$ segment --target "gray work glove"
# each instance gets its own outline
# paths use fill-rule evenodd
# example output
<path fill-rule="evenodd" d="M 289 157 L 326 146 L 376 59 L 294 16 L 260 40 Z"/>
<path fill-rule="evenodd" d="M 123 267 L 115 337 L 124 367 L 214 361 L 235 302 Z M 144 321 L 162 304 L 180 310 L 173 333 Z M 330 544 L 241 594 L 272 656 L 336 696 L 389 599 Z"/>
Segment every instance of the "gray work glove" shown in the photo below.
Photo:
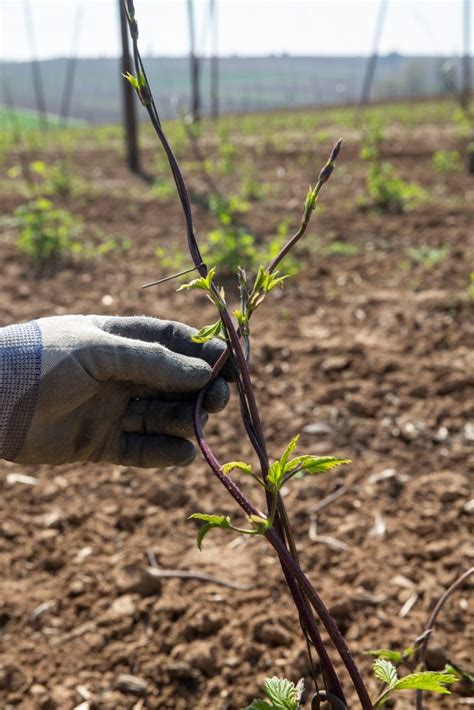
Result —
<path fill-rule="evenodd" d="M 162 467 L 187 464 L 195 457 L 195 446 L 187 439 L 193 435 L 193 400 L 211 378 L 211 367 L 225 347 L 223 341 L 213 340 L 201 345 L 192 342 L 191 337 L 195 330 L 180 323 L 142 317 L 127 318 L 77 315 L 45 318 L 25 324 L 0 328 L 0 458 L 24 464 L 57 464 L 80 461 L 101 461 L 140 467 Z M 228 401 L 230 387 L 219 377 L 209 389 L 204 405 L 208 412 L 221 411 Z"/>

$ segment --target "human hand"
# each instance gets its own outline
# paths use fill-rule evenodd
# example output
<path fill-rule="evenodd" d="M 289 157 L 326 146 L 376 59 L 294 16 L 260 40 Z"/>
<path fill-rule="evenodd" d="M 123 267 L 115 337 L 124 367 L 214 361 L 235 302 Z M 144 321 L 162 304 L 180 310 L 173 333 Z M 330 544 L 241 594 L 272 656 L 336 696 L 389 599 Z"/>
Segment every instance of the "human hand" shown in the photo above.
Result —
<path fill-rule="evenodd" d="M 225 348 L 225 343 L 215 339 L 204 344 L 196 344 L 190 339 L 195 330 L 181 323 L 143 317 L 57 316 L 38 320 L 27 324 L 0 329 L 0 356 L 8 351 L 15 359 L 15 346 L 21 345 L 21 329 L 29 330 L 29 348 L 23 348 L 22 360 L 17 354 L 17 368 L 10 367 L 10 379 L 19 378 L 13 392 L 13 401 L 6 402 L 6 413 L 0 414 L 0 456 L 19 463 L 56 464 L 78 461 L 103 461 L 130 466 L 157 467 L 188 464 L 195 457 L 195 447 L 189 439 L 193 434 L 193 400 L 211 378 L 211 367 Z M 204 404 L 206 412 L 217 412 L 223 409 L 229 399 L 229 387 L 224 379 L 218 377 L 208 390 Z"/>

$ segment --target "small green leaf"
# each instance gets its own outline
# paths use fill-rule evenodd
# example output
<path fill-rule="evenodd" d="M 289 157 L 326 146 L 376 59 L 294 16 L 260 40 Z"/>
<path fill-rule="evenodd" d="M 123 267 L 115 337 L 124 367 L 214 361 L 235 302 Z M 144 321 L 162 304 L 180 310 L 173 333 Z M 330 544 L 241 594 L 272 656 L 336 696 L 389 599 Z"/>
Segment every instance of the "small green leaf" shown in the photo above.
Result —
<path fill-rule="evenodd" d="M 288 275 L 278 276 L 278 272 L 269 272 L 260 266 L 251 292 L 248 299 L 248 312 L 251 313 L 262 303 L 266 295 L 277 286 L 282 286 L 284 281 L 289 277 Z"/>
<path fill-rule="evenodd" d="M 402 659 L 402 654 L 398 651 L 394 651 L 387 649 L 379 649 L 375 650 L 370 650 L 366 652 L 366 654 L 376 658 L 380 658 L 391 661 L 394 663 L 400 663 Z"/>
<path fill-rule="evenodd" d="M 257 273 L 252 291 L 254 292 L 258 291 L 263 287 L 265 275 L 265 269 L 261 266 L 259 266 Z"/>
<path fill-rule="evenodd" d="M 200 551 L 202 548 L 202 543 L 204 538 L 209 531 L 214 528 L 218 528 L 231 529 L 230 519 L 228 516 L 209 514 L 195 513 L 190 516 L 190 519 L 194 519 L 202 521 L 205 523 L 198 531 L 197 544 Z"/>
<path fill-rule="evenodd" d="M 201 289 L 207 291 L 209 290 L 207 282 L 204 277 L 200 277 L 182 285 L 177 289 L 178 293 L 180 291 L 194 289 Z"/>
<path fill-rule="evenodd" d="M 307 455 L 298 457 L 288 462 L 285 467 L 285 473 L 290 473 L 296 469 L 299 469 L 311 475 L 317 475 L 323 473 L 343 464 L 347 464 L 352 461 L 348 459 L 340 459 L 335 457 L 327 456 L 318 457 L 318 456 Z"/>
<path fill-rule="evenodd" d="M 273 490 L 277 490 L 282 480 L 283 476 L 283 470 L 280 463 L 280 460 L 276 460 L 275 462 L 271 464 L 268 474 L 268 482 L 272 485 Z"/>
<path fill-rule="evenodd" d="M 240 310 L 235 310 L 234 309 L 233 314 L 236 318 L 243 334 L 248 334 L 248 323 L 249 321 L 247 313 L 245 313 Z"/>
<path fill-rule="evenodd" d="M 310 212 L 314 210 L 316 204 L 316 200 L 317 196 L 313 188 L 310 186 L 305 200 L 304 209 L 305 213 Z"/>
<path fill-rule="evenodd" d="M 220 309 L 222 308 L 225 301 L 225 294 L 224 290 L 221 286 L 216 293 L 213 287 L 213 281 L 216 269 L 214 267 L 209 270 L 207 275 L 194 279 L 187 283 L 181 285 L 177 290 L 178 291 L 193 289 L 200 289 L 206 291 L 211 301 Z"/>
<path fill-rule="evenodd" d="M 287 465 L 287 461 L 289 456 L 296 447 L 298 443 L 300 435 L 296 435 L 290 442 L 284 452 L 281 458 L 275 461 L 270 467 L 268 475 L 268 480 L 274 491 L 278 490 L 282 483 Z"/>
<path fill-rule="evenodd" d="M 265 289 L 266 293 L 268 293 L 278 286 L 282 286 L 285 280 L 289 278 L 289 275 L 277 276 L 278 271 L 271 273 L 266 272 L 267 276 L 265 284 Z"/>
<path fill-rule="evenodd" d="M 288 459 L 289 455 L 294 451 L 299 441 L 300 435 L 298 434 L 291 440 L 282 456 L 280 460 L 282 468 L 285 469 Z"/>
<path fill-rule="evenodd" d="M 192 341 L 198 343 L 204 343 L 216 337 L 224 338 L 223 333 L 222 321 L 219 319 L 216 323 L 206 326 L 202 327 L 196 334 L 191 337 Z"/>
<path fill-rule="evenodd" d="M 444 686 L 457 682 L 458 679 L 456 675 L 443 672 L 425 671 L 408 675 L 396 681 L 392 688 L 394 690 L 420 690 L 429 691 L 441 694 L 450 694 L 450 691 Z"/>
<path fill-rule="evenodd" d="M 274 676 L 274 677 L 265 679 L 263 684 L 265 695 L 271 700 L 274 710 L 298 710 L 299 704 L 299 693 L 294 683 L 286 679 L 280 679 Z"/>
<path fill-rule="evenodd" d="M 250 706 L 245 707 L 243 710 L 273 710 L 272 706 L 265 701 L 259 699 L 255 699 Z"/>
<path fill-rule="evenodd" d="M 408 660 L 413 656 L 417 649 L 413 646 L 409 646 L 404 649 L 403 650 L 401 654 L 402 659 L 404 660 Z"/>
<path fill-rule="evenodd" d="M 180 286 L 177 291 L 193 289 L 194 288 L 210 291 L 215 273 L 216 270 L 214 266 L 208 272 L 207 276 L 202 276 Z"/>
<path fill-rule="evenodd" d="M 139 79 L 129 72 L 125 73 L 127 74 L 122 74 L 122 75 L 132 86 L 136 91 L 139 91 L 140 87 Z"/>
<path fill-rule="evenodd" d="M 238 469 L 248 474 L 252 474 L 253 470 L 252 465 L 244 462 L 238 461 L 233 461 L 222 465 L 221 468 L 222 472 L 227 475 L 234 469 Z"/>
<path fill-rule="evenodd" d="M 398 676 L 397 671 L 394 665 L 389 661 L 382 658 L 378 658 L 375 662 L 372 667 L 375 676 L 387 685 L 388 689 L 392 689 L 398 681 Z"/>

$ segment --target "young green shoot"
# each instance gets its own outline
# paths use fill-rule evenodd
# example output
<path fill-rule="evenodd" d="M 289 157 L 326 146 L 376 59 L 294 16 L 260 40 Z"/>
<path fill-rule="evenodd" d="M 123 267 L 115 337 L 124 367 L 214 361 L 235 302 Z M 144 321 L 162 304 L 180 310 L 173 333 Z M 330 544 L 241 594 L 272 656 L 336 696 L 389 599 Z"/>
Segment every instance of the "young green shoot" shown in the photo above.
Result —
<path fill-rule="evenodd" d="M 256 699 L 248 706 L 243 710 L 301 710 L 301 699 L 304 688 L 303 678 L 296 685 L 291 681 L 274 676 L 270 678 L 265 678 L 263 685 L 263 690 L 266 700 Z"/>
<path fill-rule="evenodd" d="M 399 678 L 397 670 L 391 661 L 382 658 L 378 658 L 373 665 L 373 671 L 376 678 L 384 683 L 384 687 L 374 703 L 374 708 L 380 708 L 389 698 L 394 692 L 405 690 L 417 690 L 428 691 L 440 694 L 451 694 L 446 686 L 454 683 L 458 681 L 458 676 L 450 672 L 445 672 L 423 671 L 410 674 L 403 677 Z"/>

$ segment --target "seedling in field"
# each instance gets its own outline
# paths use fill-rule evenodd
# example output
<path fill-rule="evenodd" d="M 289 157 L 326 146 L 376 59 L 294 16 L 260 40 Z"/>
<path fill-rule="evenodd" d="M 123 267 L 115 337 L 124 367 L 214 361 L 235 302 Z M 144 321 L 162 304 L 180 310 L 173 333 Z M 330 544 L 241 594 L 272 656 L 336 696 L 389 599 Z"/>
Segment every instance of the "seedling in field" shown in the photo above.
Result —
<path fill-rule="evenodd" d="M 55 162 L 52 166 L 38 160 L 31 163 L 31 171 L 42 181 L 41 192 L 48 195 L 54 195 L 65 198 L 72 196 L 74 186 L 74 181 L 71 169 L 67 162 L 63 160 Z"/>
<path fill-rule="evenodd" d="M 52 202 L 43 196 L 20 206 L 15 210 L 13 222 L 18 230 L 16 245 L 19 251 L 26 255 L 40 273 L 47 267 L 56 266 L 60 259 L 64 257 L 78 257 L 91 258 L 102 257 L 113 251 L 128 250 L 129 244 L 126 240 L 105 237 L 97 244 L 82 237 L 83 229 L 82 221 L 67 210 L 56 208 Z"/>
<path fill-rule="evenodd" d="M 263 690 L 266 700 L 256 699 L 247 707 L 243 710 L 299 710 L 303 707 L 301 701 L 304 687 L 303 680 L 299 681 L 297 685 L 286 679 L 280 679 L 276 677 L 264 679 Z"/>
<path fill-rule="evenodd" d="M 410 248 L 408 252 L 410 256 L 415 263 L 420 264 L 427 268 L 432 268 L 441 262 L 450 254 L 450 246 L 446 244 L 440 247 L 432 247 L 428 245 L 421 245 L 417 247 Z"/>
<path fill-rule="evenodd" d="M 366 182 L 368 195 L 374 207 L 383 212 L 403 212 L 412 210 L 428 199 L 428 192 L 416 183 L 404 181 L 397 173 L 392 163 L 383 160 L 381 156 L 381 146 L 383 139 L 382 129 L 379 124 L 373 124 L 366 133 L 360 156 L 369 163 L 369 168 Z"/>
<path fill-rule="evenodd" d="M 80 245 L 78 239 L 81 229 L 81 224 L 70 212 L 60 209 L 56 209 L 50 200 L 43 198 L 38 198 L 18 208 L 15 212 L 15 223 L 19 230 L 17 242 L 18 249 L 27 255 L 33 263 L 38 265 L 47 261 L 56 259 L 66 253 L 74 252 Z"/>
<path fill-rule="evenodd" d="M 381 707 L 395 691 L 410 690 L 428 691 L 439 694 L 449 694 L 449 690 L 445 687 L 460 680 L 457 675 L 447 672 L 442 672 L 438 673 L 429 671 L 423 671 L 407 675 L 401 678 L 398 675 L 397 670 L 391 661 L 380 658 L 375 661 L 373 668 L 374 675 L 384 684 L 384 687 L 374 704 L 375 709 Z"/>
<path fill-rule="evenodd" d="M 436 171 L 440 173 L 457 173 L 461 171 L 461 161 L 459 152 L 455 150 L 438 150 L 433 153 L 433 165 Z"/>

